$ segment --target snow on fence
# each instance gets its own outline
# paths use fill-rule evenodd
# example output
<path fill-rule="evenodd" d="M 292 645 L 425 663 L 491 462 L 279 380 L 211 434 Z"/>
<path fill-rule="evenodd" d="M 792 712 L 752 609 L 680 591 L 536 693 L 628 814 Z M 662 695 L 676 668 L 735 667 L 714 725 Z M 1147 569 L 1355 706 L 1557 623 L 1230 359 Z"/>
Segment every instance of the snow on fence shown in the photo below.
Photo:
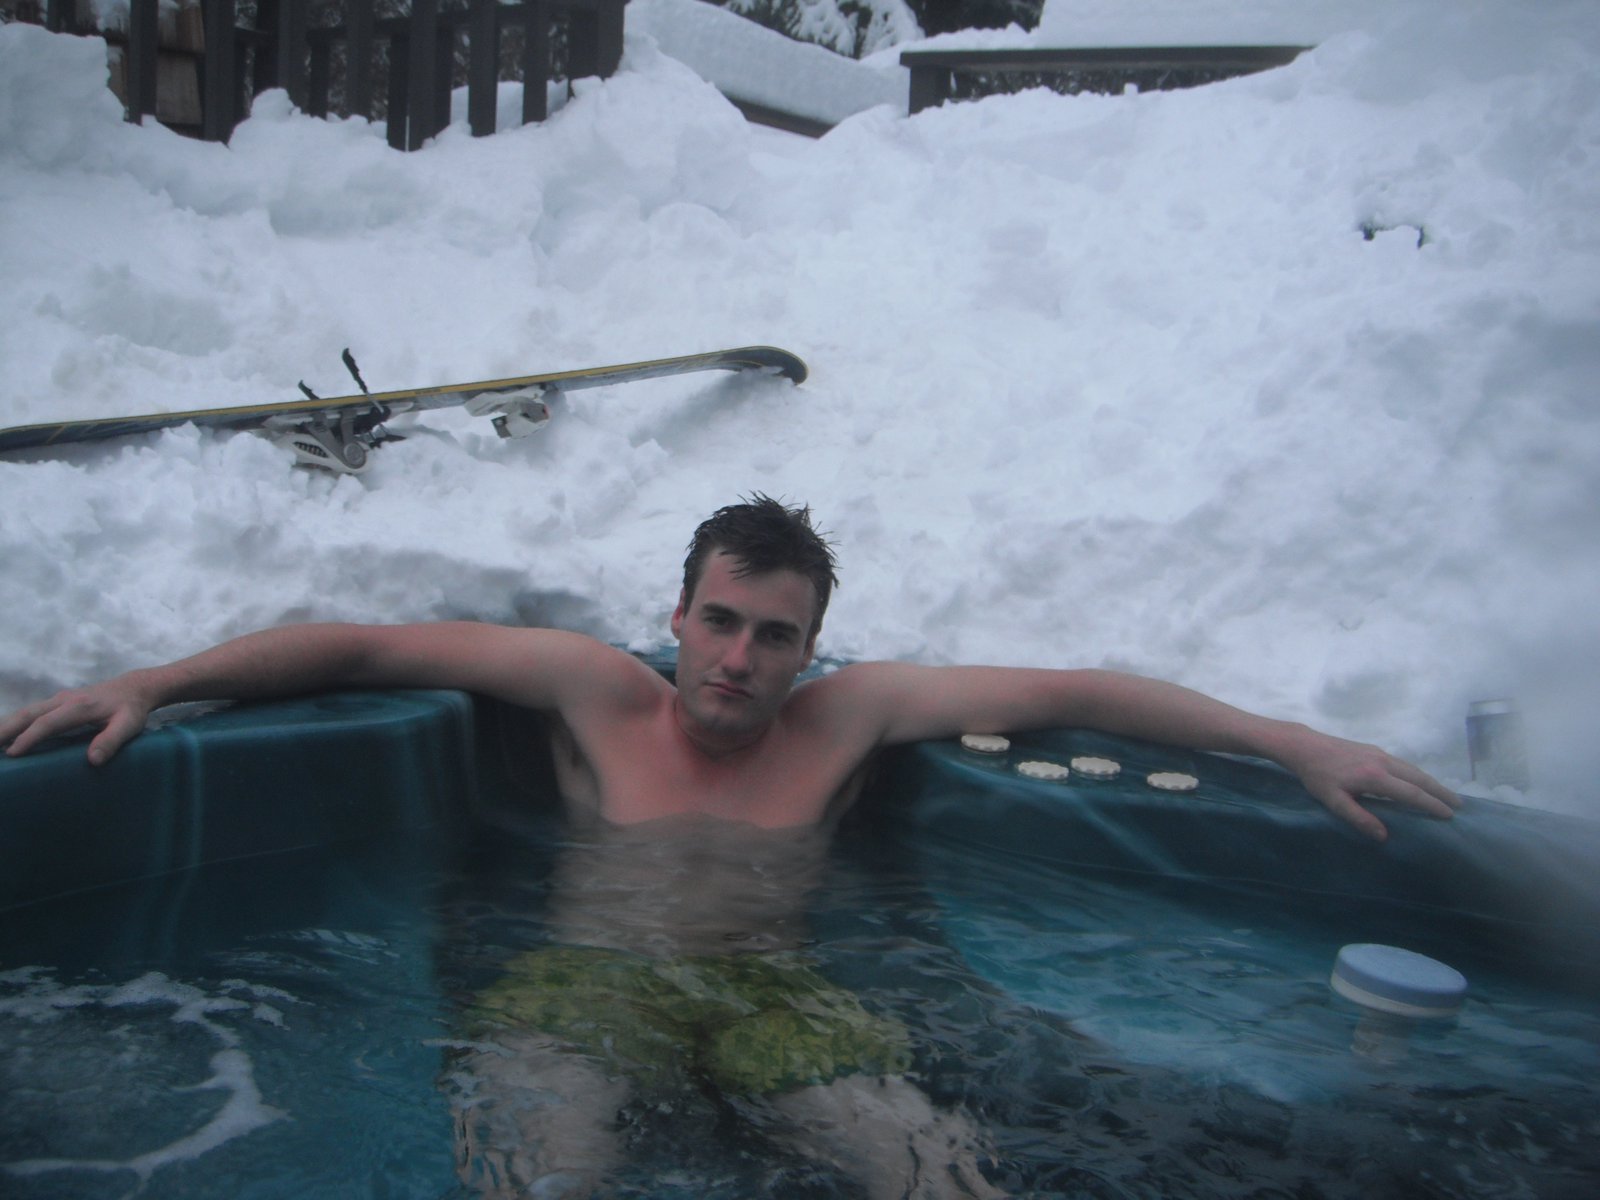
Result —
<path fill-rule="evenodd" d="M 382 107 L 391 146 L 415 150 L 449 122 L 451 89 L 462 74 L 468 90 L 468 121 L 474 136 L 494 133 L 504 30 L 521 27 L 520 74 L 524 82 L 523 123 L 546 117 L 547 85 L 556 72 L 555 49 L 563 49 L 565 78 L 613 75 L 621 61 L 625 0 L 529 0 L 509 5 L 493 0 L 467 0 L 464 7 L 444 8 L 439 0 L 413 0 L 406 16 L 379 16 L 374 0 L 255 0 L 253 24 L 240 24 L 238 0 L 205 0 L 162 14 L 162 0 L 129 0 L 125 29 L 104 30 L 108 43 L 126 47 L 113 76 L 132 122 L 150 115 L 209 140 L 226 141 L 248 110 L 249 97 L 270 88 L 284 88 L 295 105 L 314 115 L 377 116 L 375 79 L 386 76 Z M 49 0 L 44 23 L 60 33 L 80 30 L 79 0 Z M 335 23 L 312 23 L 332 15 Z"/>

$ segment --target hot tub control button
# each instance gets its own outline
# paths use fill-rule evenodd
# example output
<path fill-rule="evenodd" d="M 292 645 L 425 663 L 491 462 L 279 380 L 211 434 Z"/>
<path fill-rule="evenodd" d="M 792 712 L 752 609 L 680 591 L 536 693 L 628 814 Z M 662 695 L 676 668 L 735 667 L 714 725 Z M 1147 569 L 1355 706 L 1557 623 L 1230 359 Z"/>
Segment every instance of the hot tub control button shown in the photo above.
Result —
<path fill-rule="evenodd" d="M 1155 772 L 1148 775 L 1146 781 L 1149 786 L 1159 790 L 1175 792 L 1192 792 L 1198 788 L 1198 779 L 1193 775 L 1177 772 Z"/>
<path fill-rule="evenodd" d="M 970 733 L 961 736 L 960 743 L 963 749 L 976 753 L 988 755 L 1003 754 L 1010 748 L 1010 741 L 1001 735 Z"/>
<path fill-rule="evenodd" d="M 1059 763 L 1039 760 L 1030 760 L 1017 763 L 1015 768 L 1018 774 L 1031 779 L 1060 782 L 1068 779 L 1070 774 L 1069 768 Z"/>
<path fill-rule="evenodd" d="M 1090 779 L 1112 779 L 1117 777 L 1121 770 L 1120 764 L 1112 760 L 1100 757 L 1078 756 L 1070 760 L 1071 770 Z"/>

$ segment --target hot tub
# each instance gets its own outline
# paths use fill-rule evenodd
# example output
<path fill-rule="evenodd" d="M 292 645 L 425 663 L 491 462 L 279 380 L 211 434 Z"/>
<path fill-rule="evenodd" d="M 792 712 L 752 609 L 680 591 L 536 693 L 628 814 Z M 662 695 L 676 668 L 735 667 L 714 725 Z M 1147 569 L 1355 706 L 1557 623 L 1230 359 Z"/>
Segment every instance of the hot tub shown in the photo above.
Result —
<path fill-rule="evenodd" d="M 809 899 L 810 958 L 823 974 L 908 1031 L 914 1084 L 985 1131 L 994 1185 L 1021 1195 L 1587 1196 L 1600 1169 L 1593 1122 L 1600 1070 L 1600 830 L 1584 821 L 1476 800 L 1448 824 L 1385 810 L 1391 841 L 1376 847 L 1339 826 L 1286 775 L 1260 762 L 1182 753 L 1075 730 L 1019 736 L 1005 754 L 979 756 L 948 742 L 897 750 L 840 835 Z M 464 1040 L 464 1000 L 497 963 L 540 941 L 556 862 L 579 840 L 555 812 L 549 767 L 526 715 L 451 692 L 349 693 L 208 712 L 149 733 L 97 771 L 73 744 L 0 764 L 0 1174 L 7 1197 L 469 1196 L 457 1176 L 446 1066 Z M 851 1196 L 852 1182 L 739 1125 L 742 1104 L 694 1094 L 671 1113 L 623 1111 L 633 1157 L 617 1185 L 651 1196 Z M 1390 944 L 1449 964 L 1468 979 L 1466 998 L 1447 1021 L 1375 1016 L 1327 986 L 1338 950 L 1350 943 Z M 1116 778 L 1026 779 L 1016 764 L 1089 756 L 1117 762 Z M 1157 791 L 1145 781 L 1155 771 L 1193 775 L 1193 792 Z"/>

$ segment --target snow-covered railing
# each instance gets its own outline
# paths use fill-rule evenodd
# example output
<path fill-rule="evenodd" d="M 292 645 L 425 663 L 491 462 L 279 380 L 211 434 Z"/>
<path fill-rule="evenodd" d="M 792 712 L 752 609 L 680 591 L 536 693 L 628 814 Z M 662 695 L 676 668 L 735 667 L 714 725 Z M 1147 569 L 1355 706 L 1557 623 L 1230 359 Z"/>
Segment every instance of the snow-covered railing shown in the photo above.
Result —
<path fill-rule="evenodd" d="M 380 62 L 386 62 L 385 114 L 390 145 L 413 150 L 448 124 L 451 90 L 459 74 L 465 74 L 470 126 L 475 136 L 494 132 L 503 29 L 519 24 L 524 32 L 520 63 L 524 84 L 523 122 L 546 117 L 546 90 L 553 71 L 552 42 L 564 45 L 566 78 L 612 75 L 621 61 L 625 0 L 527 0 L 509 5 L 493 0 L 467 0 L 463 7 L 446 8 L 439 0 L 412 0 L 409 15 L 379 18 L 374 0 L 256 0 L 254 26 L 239 25 L 237 0 L 196 0 L 203 13 L 203 65 L 198 132 L 207 140 L 226 141 L 247 110 L 247 96 L 282 87 L 295 105 L 317 116 L 337 108 L 343 115 L 375 116 L 375 80 Z M 127 0 L 126 33 L 108 33 L 108 40 L 126 41 L 124 98 L 130 121 L 157 114 L 162 45 L 158 19 L 164 0 Z M 88 0 L 49 0 L 46 24 L 59 32 L 79 29 L 78 8 Z M 335 105 L 334 48 L 344 45 Z M 339 11 L 338 23 L 313 25 L 313 9 L 319 19 Z M 466 60 L 458 66 L 458 44 L 465 35 Z"/>
<path fill-rule="evenodd" d="M 547 86 L 552 76 L 552 24 L 565 24 L 566 78 L 609 77 L 621 63 L 625 0 L 532 0 L 506 5 L 493 0 L 469 0 L 465 8 L 441 9 L 440 0 L 413 0 L 410 16 L 373 20 L 371 0 L 347 0 L 345 23 L 310 31 L 306 110 L 317 116 L 328 113 L 333 44 L 342 39 L 347 45 L 346 107 L 350 112 L 372 110 L 371 68 L 374 45 L 386 38 L 390 43 L 388 105 L 389 141 L 413 150 L 448 124 L 456 35 L 465 32 L 468 49 L 466 76 L 469 128 L 476 137 L 494 133 L 502 30 L 511 25 L 522 26 L 523 124 L 546 118 Z M 403 144 L 397 126 L 404 126 Z"/>
<path fill-rule="evenodd" d="M 1041 85 L 1069 94 L 1085 91 L 1116 94 L 1131 86 L 1143 91 L 1189 87 L 1287 64 L 1307 49 L 1303 46 L 1251 45 L 1040 49 L 993 49 L 910 51 L 901 54 L 899 62 L 910 70 L 909 112 L 913 113 L 954 100 Z"/>

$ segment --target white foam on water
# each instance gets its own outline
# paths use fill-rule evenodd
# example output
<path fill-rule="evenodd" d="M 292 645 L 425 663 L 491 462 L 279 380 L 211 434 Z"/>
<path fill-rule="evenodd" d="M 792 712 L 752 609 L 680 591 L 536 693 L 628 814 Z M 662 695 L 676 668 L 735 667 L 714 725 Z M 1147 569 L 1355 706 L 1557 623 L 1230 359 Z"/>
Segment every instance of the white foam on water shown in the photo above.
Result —
<path fill-rule="evenodd" d="M 62 984 L 44 968 L 26 967 L 0 974 L 0 1020 L 39 1023 L 85 1019 L 93 1009 L 170 1008 L 166 1019 L 176 1025 L 200 1027 L 222 1047 L 208 1057 L 209 1075 L 198 1083 L 177 1088 L 179 1092 L 220 1091 L 227 1094 L 222 1106 L 195 1130 L 162 1145 L 126 1158 L 42 1157 L 0 1163 L 0 1172 L 17 1178 L 67 1172 L 130 1173 L 136 1182 L 125 1195 L 140 1194 L 163 1167 L 197 1158 L 233 1140 L 285 1118 L 287 1114 L 266 1102 L 255 1080 L 253 1061 L 240 1046 L 240 1035 L 218 1018 L 231 1014 L 246 1015 L 282 1026 L 281 1014 L 264 1005 L 254 1005 L 152 972 L 121 984 Z M 141 1057 L 131 1054 L 105 1057 L 103 1086 L 109 1090 L 119 1087 L 118 1067 L 138 1073 Z M 254 987 L 239 981 L 230 981 L 237 991 Z"/>

